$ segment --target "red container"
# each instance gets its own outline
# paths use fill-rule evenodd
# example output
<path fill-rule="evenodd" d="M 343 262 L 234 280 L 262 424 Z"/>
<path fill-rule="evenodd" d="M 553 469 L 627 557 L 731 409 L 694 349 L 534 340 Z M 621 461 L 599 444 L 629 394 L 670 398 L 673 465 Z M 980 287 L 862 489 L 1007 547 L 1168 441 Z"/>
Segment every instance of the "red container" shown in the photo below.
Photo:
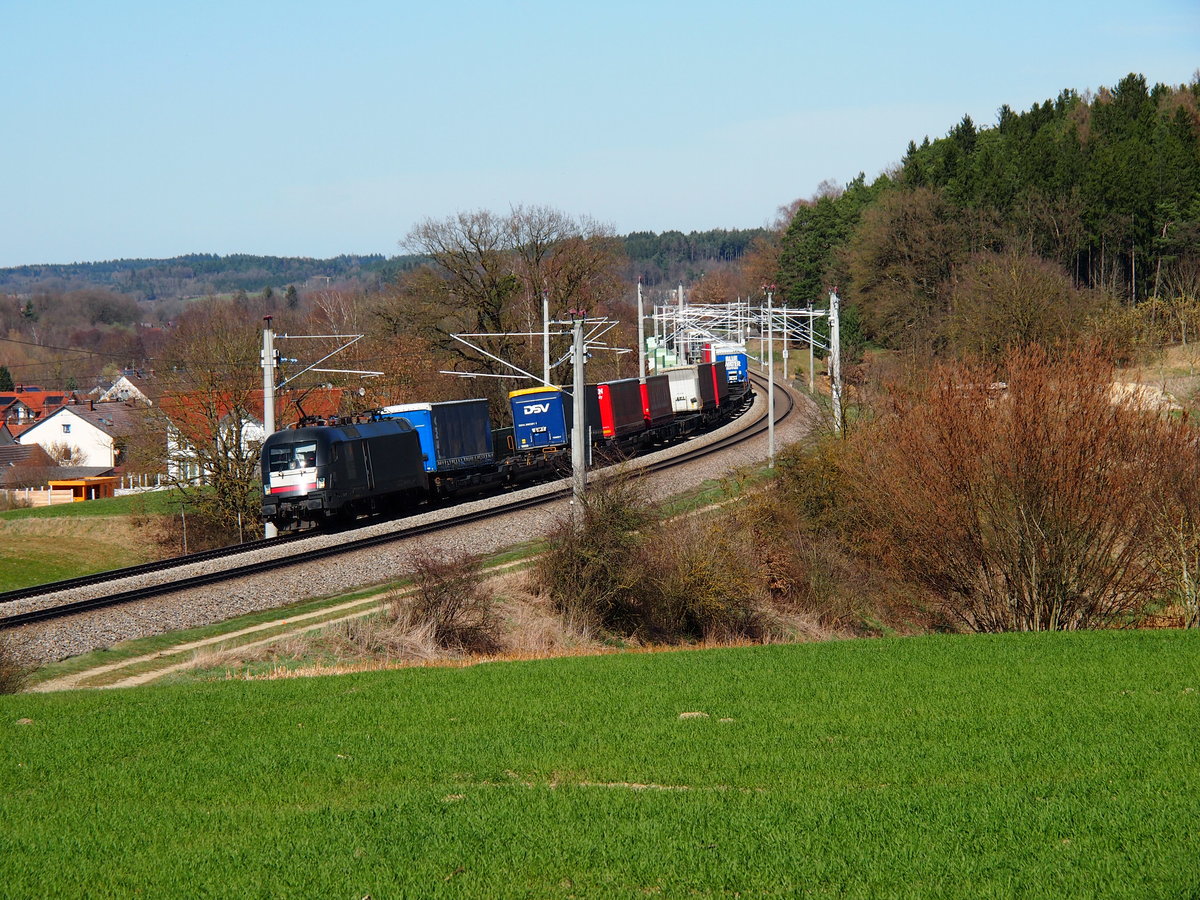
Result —
<path fill-rule="evenodd" d="M 602 383 L 596 387 L 600 410 L 600 419 L 604 437 L 608 438 L 621 437 L 644 430 L 646 426 L 643 410 L 640 381 L 634 378 Z"/>
<path fill-rule="evenodd" d="M 718 408 L 723 406 L 727 403 L 729 395 L 729 381 L 726 367 L 724 361 L 719 360 L 712 363 L 714 386 L 716 390 Z"/>
<path fill-rule="evenodd" d="M 646 377 L 645 384 L 641 385 L 643 416 L 648 426 L 653 427 L 668 423 L 674 419 L 671 389 L 669 376 L 661 374 Z"/>
<path fill-rule="evenodd" d="M 701 363 L 696 366 L 698 377 L 698 390 L 700 402 L 700 408 L 705 411 L 717 408 L 719 403 L 719 389 L 717 384 L 716 369 L 720 365 L 721 380 L 725 380 L 723 364 L 711 363 Z"/>

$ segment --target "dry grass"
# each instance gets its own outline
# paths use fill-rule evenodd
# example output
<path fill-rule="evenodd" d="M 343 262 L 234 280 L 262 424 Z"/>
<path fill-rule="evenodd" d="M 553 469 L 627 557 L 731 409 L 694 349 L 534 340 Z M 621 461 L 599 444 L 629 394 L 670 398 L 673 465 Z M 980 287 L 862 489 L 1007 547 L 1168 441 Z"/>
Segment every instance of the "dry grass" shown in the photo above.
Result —
<path fill-rule="evenodd" d="M 450 651 L 487 654 L 500 649 L 500 624 L 494 609 L 494 597 L 483 569 L 483 558 L 476 555 L 448 555 L 433 550 L 411 558 L 413 588 L 396 596 L 387 606 L 387 622 L 394 633 Z"/>
<path fill-rule="evenodd" d="M 590 628 L 574 626 L 566 617 L 556 612 L 549 599 L 538 594 L 528 571 L 521 570 L 502 574 L 491 579 L 490 586 L 498 599 L 497 610 L 503 626 L 502 641 L 505 653 L 531 657 L 564 655 L 596 643 L 596 635 Z"/>
<path fill-rule="evenodd" d="M 476 570 L 477 559 L 444 559 L 428 553 L 422 582 L 386 597 L 376 611 L 250 648 L 196 653 L 191 669 L 224 672 L 226 678 L 287 678 L 421 666 L 467 666 L 483 662 L 525 660 L 629 651 L 654 652 L 666 649 L 732 647 L 827 640 L 851 636 L 852 632 L 814 611 L 789 602 L 776 603 L 756 567 L 753 535 L 728 528 L 730 522 L 703 515 L 674 518 L 661 529 L 642 516 L 617 508 L 614 515 L 624 525 L 645 523 L 654 540 L 627 556 L 626 576 L 636 571 L 651 606 L 641 611 L 644 627 L 616 631 L 602 627 L 593 610 L 576 616 L 581 604 L 564 601 L 564 591 L 577 591 L 580 585 L 558 578 L 552 587 L 545 582 L 545 557 L 528 567 L 504 567 L 484 577 Z"/>
<path fill-rule="evenodd" d="M 1194 403 L 1200 394 L 1200 344 L 1192 343 L 1186 346 L 1176 345 L 1159 350 L 1144 366 L 1120 370 L 1117 375 L 1119 382 L 1138 383 L 1159 389 L 1174 400 Z"/>
<path fill-rule="evenodd" d="M 0 520 L 0 590 L 17 588 L 120 566 L 140 563 L 161 557 L 157 527 L 137 526 L 129 516 L 63 516 L 42 518 L 24 518 Z"/>
<path fill-rule="evenodd" d="M 555 611 L 550 600 L 536 591 L 527 570 L 512 570 L 488 578 L 487 590 L 496 597 L 495 609 L 500 625 L 499 644 L 492 653 L 466 653 L 438 648 L 428 627 L 414 627 L 391 621 L 384 612 L 340 622 L 316 631 L 289 635 L 259 647 L 196 651 L 188 668 L 194 671 L 223 671 L 226 679 L 269 680 L 422 667 L 466 667 L 483 663 L 601 655 L 623 652 L 656 653 L 682 649 L 679 643 L 642 642 L 632 637 L 619 648 L 605 642 L 601 633 L 573 626 L 565 616 Z M 760 638 L 714 637 L 685 644 L 687 650 L 753 646 L 762 644 L 825 641 L 850 635 L 821 623 L 819 617 L 805 612 L 770 610 L 768 624 Z"/>

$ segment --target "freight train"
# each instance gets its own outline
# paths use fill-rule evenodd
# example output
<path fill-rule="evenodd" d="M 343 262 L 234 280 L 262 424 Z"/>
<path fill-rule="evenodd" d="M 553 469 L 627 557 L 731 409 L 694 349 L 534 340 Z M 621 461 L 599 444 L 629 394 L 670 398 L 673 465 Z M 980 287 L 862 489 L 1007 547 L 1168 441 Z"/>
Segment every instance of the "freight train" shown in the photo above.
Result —
<path fill-rule="evenodd" d="M 513 427 L 493 430 L 486 399 L 386 406 L 366 415 L 364 421 L 305 424 L 272 433 L 262 447 L 263 518 L 282 531 L 351 521 L 365 515 L 401 514 L 432 500 L 460 497 L 481 490 L 511 486 L 560 475 L 569 464 L 574 401 L 569 391 L 554 386 L 513 391 L 508 395 Z M 585 420 L 592 452 L 606 459 L 623 458 L 721 424 L 742 412 L 752 397 L 744 353 L 696 365 L 668 368 L 643 380 L 632 378 L 587 385 L 584 398 Z"/>

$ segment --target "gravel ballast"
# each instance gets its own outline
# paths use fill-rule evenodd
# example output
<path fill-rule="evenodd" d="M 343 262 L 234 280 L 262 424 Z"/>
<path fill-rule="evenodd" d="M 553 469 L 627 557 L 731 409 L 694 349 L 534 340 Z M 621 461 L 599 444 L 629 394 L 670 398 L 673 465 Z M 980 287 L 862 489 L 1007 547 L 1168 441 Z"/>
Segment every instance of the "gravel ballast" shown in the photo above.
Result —
<path fill-rule="evenodd" d="M 91 587 L 0 604 L 0 616 L 170 581 L 208 571 L 217 571 L 259 560 L 278 560 L 278 566 L 266 573 L 130 602 L 69 617 L 25 625 L 8 632 L 17 655 L 24 663 L 42 663 L 74 656 L 135 638 L 219 622 L 239 615 L 388 582 L 406 577 L 412 556 L 433 549 L 446 554 L 495 552 L 543 537 L 558 518 L 569 514 L 569 498 L 427 535 L 408 538 L 366 550 L 353 551 L 316 563 L 290 565 L 288 561 L 302 547 L 329 546 L 356 537 L 392 532 L 469 511 L 486 509 L 512 500 L 511 493 L 367 526 L 351 533 L 319 534 L 300 542 L 173 569 Z M 648 476 L 649 496 L 660 500 L 767 458 L 767 438 L 765 434 L 731 448 L 715 452 L 695 462 Z M 717 430 L 631 462 L 639 467 L 719 440 L 738 430 L 766 408 L 766 397 L 759 391 L 752 411 Z M 810 429 L 812 403 L 798 394 L 794 413 L 775 427 L 779 447 L 798 440 Z M 560 491 L 563 481 L 527 488 L 522 495 Z"/>

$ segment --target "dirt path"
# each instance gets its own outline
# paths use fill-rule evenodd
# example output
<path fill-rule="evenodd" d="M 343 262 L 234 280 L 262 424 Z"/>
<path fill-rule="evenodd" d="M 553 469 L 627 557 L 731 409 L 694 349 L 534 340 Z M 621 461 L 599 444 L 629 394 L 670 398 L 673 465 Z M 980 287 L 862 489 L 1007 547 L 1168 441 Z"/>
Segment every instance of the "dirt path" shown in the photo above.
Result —
<path fill-rule="evenodd" d="M 279 627 L 293 622 L 299 627 L 282 633 L 274 633 L 269 638 L 247 644 L 239 644 L 238 648 L 264 645 L 287 636 L 348 619 L 369 614 L 379 609 L 386 592 L 324 608 L 300 615 L 286 616 L 237 630 L 159 650 L 155 652 L 102 665 L 43 682 L 30 689 L 36 693 L 90 687 L 83 683 L 105 674 L 156 660 L 170 658 L 216 646 L 235 638 Z M 185 661 L 131 676 L 101 687 L 122 687 L 148 683 L 169 672 L 184 668 L 191 664 L 190 658 Z M 349 610 L 358 607 L 366 607 L 348 615 L 332 619 L 323 618 L 340 610 Z M 314 618 L 322 621 L 311 622 Z"/>
<path fill-rule="evenodd" d="M 261 647 L 307 632 L 378 612 L 386 600 L 407 596 L 407 592 L 386 591 L 298 615 L 287 615 L 240 629 L 158 650 L 154 652 L 105 664 L 43 682 L 29 689 L 34 692 L 47 692 L 73 689 L 134 687 L 152 682 L 166 675 L 189 668 L 193 665 L 193 655 L 196 651 L 217 647 L 233 639 L 290 625 L 295 626 L 282 631 L 274 631 L 265 638 L 235 645 L 238 651 Z M 174 659 L 180 659 L 145 672 L 137 672 L 101 685 L 85 683 L 104 675 L 158 660 Z M 525 559 L 500 565 L 488 570 L 489 577 L 496 577 L 526 563 Z M 345 610 L 346 615 L 332 615 Z"/>

